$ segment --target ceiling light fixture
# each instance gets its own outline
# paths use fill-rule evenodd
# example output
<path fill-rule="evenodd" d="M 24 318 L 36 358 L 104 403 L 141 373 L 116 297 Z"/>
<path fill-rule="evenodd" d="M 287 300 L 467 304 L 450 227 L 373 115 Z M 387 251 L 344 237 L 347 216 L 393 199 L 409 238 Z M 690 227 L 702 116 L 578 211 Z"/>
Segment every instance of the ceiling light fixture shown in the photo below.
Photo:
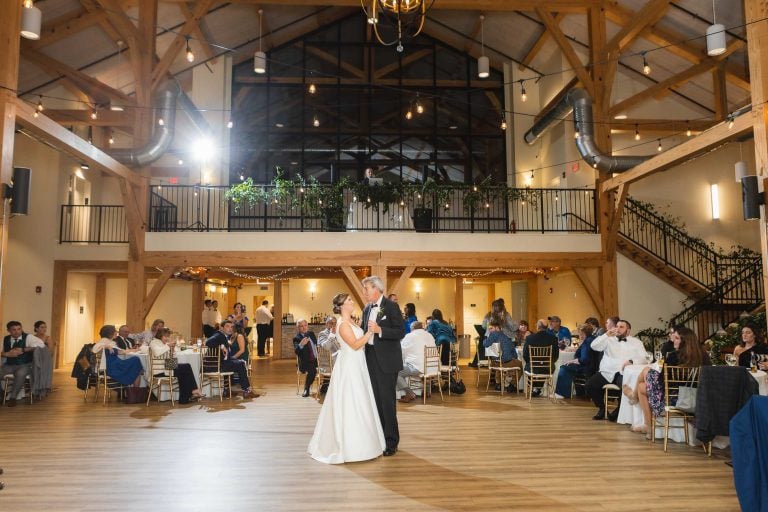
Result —
<path fill-rule="evenodd" d="M 22 37 L 32 40 L 39 40 L 41 33 L 42 14 L 40 9 L 34 6 L 33 0 L 24 0 L 23 4 L 21 22 L 21 28 L 20 33 Z"/>
<path fill-rule="evenodd" d="M 686 136 L 689 137 L 692 135 L 691 126 L 690 128 L 690 123 L 687 122 L 687 125 Z"/>
<path fill-rule="evenodd" d="M 639 141 L 640 139 L 640 134 L 638 124 L 636 124 L 635 127 L 635 137 L 634 137 L 636 141 Z"/>
<path fill-rule="evenodd" d="M 255 52 L 254 57 L 254 72 L 258 74 L 264 74 L 266 71 L 266 54 L 262 50 L 262 22 L 263 10 L 259 8 L 258 12 L 259 16 L 259 49 Z"/>
<path fill-rule="evenodd" d="M 489 59 L 484 53 L 484 22 L 485 16 L 480 14 L 481 30 L 481 55 L 478 59 L 478 78 L 487 78 L 489 75 Z"/>
<path fill-rule="evenodd" d="M 651 71 L 651 68 L 647 61 L 645 52 L 642 53 L 643 63 L 643 68 L 642 70 L 645 75 L 650 75 Z"/>
<path fill-rule="evenodd" d="M 659 152 L 661 152 L 663 148 L 662 147 L 661 139 L 658 139 L 658 143 L 657 150 Z"/>
<path fill-rule="evenodd" d="M 193 63 L 195 59 L 195 57 L 191 49 L 190 44 L 190 37 L 186 35 L 186 59 L 189 63 Z"/>
<path fill-rule="evenodd" d="M 407 38 L 414 38 L 420 34 L 423 28 L 426 13 L 432 6 L 435 0 L 361 0 L 362 7 L 368 23 L 372 26 L 375 37 L 382 44 L 386 46 L 396 45 L 397 52 L 404 52 L 403 41 Z"/>
<path fill-rule="evenodd" d="M 314 114 L 313 121 L 313 125 L 314 127 L 318 127 L 320 126 L 320 122 L 318 117 L 317 114 Z"/>
<path fill-rule="evenodd" d="M 42 101 L 42 95 L 40 95 L 39 98 L 39 100 L 36 108 L 38 112 L 42 112 L 44 109 L 44 107 Z"/>
<path fill-rule="evenodd" d="M 527 100 L 527 95 L 526 90 L 524 84 L 524 80 L 521 79 L 520 81 L 521 89 L 521 95 L 520 97 L 522 102 L 526 102 Z"/>
<path fill-rule="evenodd" d="M 726 34 L 724 25 L 716 23 L 716 17 L 715 0 L 713 0 L 713 24 L 707 28 L 706 32 L 707 54 L 710 56 L 717 56 L 723 54 L 726 50 Z"/>
<path fill-rule="evenodd" d="M 500 126 L 501 130 L 506 130 L 508 126 L 507 123 L 505 114 L 502 110 L 501 117 L 501 122 Z"/>
<path fill-rule="evenodd" d="M 422 104 L 419 99 L 419 95 L 417 92 L 415 104 L 416 113 L 420 115 L 424 113 L 424 108 Z"/>

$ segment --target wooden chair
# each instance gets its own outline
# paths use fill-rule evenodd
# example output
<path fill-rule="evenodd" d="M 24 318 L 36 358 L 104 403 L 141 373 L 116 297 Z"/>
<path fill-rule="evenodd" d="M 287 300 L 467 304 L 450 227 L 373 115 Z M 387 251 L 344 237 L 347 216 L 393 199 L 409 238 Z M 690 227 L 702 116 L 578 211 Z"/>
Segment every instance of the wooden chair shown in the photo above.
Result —
<path fill-rule="evenodd" d="M 322 347 L 318 346 L 317 348 L 318 352 L 317 386 L 316 398 L 320 400 L 320 388 L 324 385 L 330 382 L 334 360 L 332 352 Z"/>
<path fill-rule="evenodd" d="M 543 393 L 547 393 L 550 399 L 554 400 L 553 384 L 551 363 L 552 359 L 552 353 L 551 346 L 529 346 L 529 370 L 524 370 L 527 397 L 531 402 L 533 388 L 535 383 L 543 383 Z"/>
<path fill-rule="evenodd" d="M 458 343 L 451 343 L 450 348 L 449 365 L 442 365 L 442 351 L 445 345 L 441 344 L 439 348 L 441 360 L 440 369 L 441 381 L 443 380 L 448 383 L 448 394 L 451 395 L 451 391 L 450 384 L 452 375 L 456 381 L 458 379 L 458 375 L 460 371 L 458 363 L 459 355 L 459 347 Z"/>
<path fill-rule="evenodd" d="M 201 390 L 207 383 L 213 395 L 213 386 L 215 382 L 220 398 L 220 402 L 223 401 L 224 387 L 225 380 L 230 391 L 229 398 L 232 399 L 232 378 L 233 372 L 227 371 L 221 371 L 221 367 L 220 346 L 213 348 L 203 346 L 201 354 Z"/>
<path fill-rule="evenodd" d="M 481 378 L 481 374 L 485 372 L 488 373 L 488 379 L 490 379 L 489 361 L 487 357 L 482 361 L 483 365 L 479 364 L 481 363 L 478 355 L 477 375 L 476 388 L 479 388 L 479 383 Z M 480 337 L 476 337 L 476 350 L 479 355 L 479 347 L 482 346 L 482 341 Z"/>
<path fill-rule="evenodd" d="M 104 355 L 104 349 L 95 354 L 96 358 L 96 367 L 97 371 L 96 376 L 96 394 L 94 398 L 95 402 L 98 398 L 99 390 L 103 385 L 103 403 L 105 404 L 110 395 L 112 390 L 119 389 L 122 393 L 123 385 L 112 379 L 107 373 L 106 366 L 102 369 L 101 366 Z"/>
<path fill-rule="evenodd" d="M 301 388 L 302 381 L 305 377 L 306 372 L 302 372 L 300 369 L 300 362 L 298 354 L 296 357 L 297 390 L 296 395 L 301 395 Z M 316 396 L 319 395 L 319 384 L 320 374 L 319 369 L 316 373 L 314 381 L 309 385 L 311 393 L 311 388 L 314 384 L 316 387 Z M 319 346 L 318 349 L 318 355 L 319 353 Z"/>
<path fill-rule="evenodd" d="M 664 410 L 664 451 L 667 451 L 670 428 L 682 428 L 684 431 L 686 446 L 689 442 L 688 423 L 694 419 L 694 413 L 684 411 L 671 404 L 676 403 L 679 396 L 680 388 L 684 386 L 698 387 L 699 367 L 694 367 L 672 366 L 666 365 L 663 367 L 665 392 L 664 401 L 665 405 Z M 682 426 L 670 425 L 670 417 L 681 417 L 683 421 Z M 662 426 L 656 422 L 661 418 L 654 418 L 651 436 L 652 442 L 655 442 L 655 430 L 656 426 Z M 705 446 L 705 451 L 711 455 L 711 447 Z"/>
<path fill-rule="evenodd" d="M 518 367 L 512 367 L 504 366 L 501 356 L 502 349 L 498 343 L 494 343 L 498 356 L 489 356 L 489 371 L 486 392 L 489 391 L 491 376 L 494 372 L 498 374 L 498 378 L 497 383 L 499 383 L 501 388 L 502 397 L 505 391 L 506 373 L 514 373 L 513 377 L 518 393 L 520 392 L 519 385 L 520 374 L 522 369 Z"/>
<path fill-rule="evenodd" d="M 175 401 L 174 394 L 179 388 L 178 379 L 174 374 L 173 370 L 166 370 L 165 363 L 170 354 L 169 352 L 156 356 L 150 351 L 148 355 L 149 360 L 148 393 L 146 405 L 148 406 L 152 395 L 153 389 L 157 389 L 157 400 L 160 401 L 161 394 L 164 386 L 167 386 L 172 405 L 175 406 Z M 165 374 L 161 376 L 155 374 Z"/>
<path fill-rule="evenodd" d="M 610 401 L 614 401 L 614 403 L 618 403 L 621 399 L 621 394 L 622 392 L 620 387 L 612 383 L 608 383 L 603 386 L 604 399 L 603 403 L 604 403 L 605 418 L 604 419 L 608 420 L 608 405 Z"/>
<path fill-rule="evenodd" d="M 441 401 L 445 401 L 440 384 L 441 377 L 440 368 L 440 349 L 436 346 L 427 346 L 425 349 L 423 370 L 420 376 L 408 376 L 409 387 L 421 387 L 422 393 L 423 403 L 426 404 L 426 398 L 431 389 L 432 384 L 436 380 L 441 397 Z"/>
<path fill-rule="evenodd" d="M 10 393 L 10 390 L 13 386 L 14 377 L 13 374 L 8 374 L 3 376 L 3 395 L 2 404 L 5 405 L 7 398 Z M 28 397 L 30 404 L 33 404 L 33 398 L 31 380 L 31 375 L 28 374 L 25 378 L 24 385 L 25 396 Z"/>

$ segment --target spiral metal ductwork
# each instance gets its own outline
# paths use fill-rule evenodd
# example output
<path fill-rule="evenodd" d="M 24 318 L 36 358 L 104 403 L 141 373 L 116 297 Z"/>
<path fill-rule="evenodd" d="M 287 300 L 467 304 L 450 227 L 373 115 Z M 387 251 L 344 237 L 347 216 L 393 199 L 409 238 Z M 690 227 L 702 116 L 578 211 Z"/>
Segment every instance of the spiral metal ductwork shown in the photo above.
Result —
<path fill-rule="evenodd" d="M 584 89 L 577 88 L 571 90 L 550 110 L 545 114 L 526 132 L 524 139 L 530 146 L 534 143 L 555 123 L 561 121 L 573 111 L 574 127 L 580 135 L 575 140 L 579 153 L 587 163 L 604 173 L 619 173 L 637 166 L 651 157 L 645 156 L 614 156 L 605 154 L 599 150 L 595 141 L 592 103 L 592 99 Z"/>
<path fill-rule="evenodd" d="M 111 150 L 107 153 L 121 163 L 131 167 L 139 167 L 148 165 L 156 161 L 167 151 L 171 144 L 174 136 L 177 101 L 181 92 L 179 85 L 174 80 L 169 80 L 157 89 L 155 96 L 155 111 L 158 117 L 163 119 L 163 126 L 159 125 L 157 121 L 153 123 L 154 129 L 151 140 L 142 148 L 123 148 Z"/>

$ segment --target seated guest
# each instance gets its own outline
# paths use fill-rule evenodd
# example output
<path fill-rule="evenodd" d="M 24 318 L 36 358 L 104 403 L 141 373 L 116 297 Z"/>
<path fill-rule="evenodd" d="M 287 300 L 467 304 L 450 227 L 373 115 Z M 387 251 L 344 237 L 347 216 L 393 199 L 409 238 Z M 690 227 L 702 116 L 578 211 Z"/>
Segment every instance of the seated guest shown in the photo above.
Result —
<path fill-rule="evenodd" d="M 624 367 L 636 363 L 641 364 L 646 362 L 646 352 L 642 342 L 637 338 L 630 336 L 631 326 L 627 320 L 619 320 L 616 327 L 607 330 L 604 334 L 592 341 L 591 346 L 592 350 L 603 353 L 599 369 L 586 383 L 586 392 L 598 409 L 597 413 L 593 416 L 593 420 L 601 420 L 605 418 L 604 397 L 603 385 L 612 383 L 622 388 Z M 608 419 L 613 422 L 617 420 L 621 403 L 620 401 L 615 410 L 608 414 Z"/>
<path fill-rule="evenodd" d="M 177 368 L 173 371 L 173 375 L 178 379 L 179 387 L 179 403 L 184 404 L 204 398 L 198 387 L 191 365 L 187 363 L 178 363 Z M 170 329 L 164 327 L 157 330 L 155 338 L 150 342 L 149 349 L 151 357 L 159 357 L 170 352 L 177 343 L 170 338 L 171 333 Z M 154 376 L 164 376 L 168 375 L 164 372 Z M 173 357 L 171 352 L 168 357 Z"/>
<path fill-rule="evenodd" d="M 207 298 L 204 302 L 204 307 L 201 316 L 203 335 L 207 338 L 215 334 L 217 321 L 216 316 L 216 312 L 213 308 L 213 301 Z"/>
<path fill-rule="evenodd" d="M 649 367 L 643 370 L 638 379 L 637 387 L 634 391 L 627 385 L 623 385 L 623 392 L 632 404 L 639 402 L 643 411 L 644 425 L 640 427 L 633 427 L 632 430 L 636 432 L 649 433 L 652 427 L 653 417 L 662 415 L 664 410 L 664 394 L 663 373 Z M 710 364 L 709 356 L 699 342 L 695 333 L 689 328 L 677 325 L 670 335 L 670 340 L 673 346 L 673 350 L 665 355 L 665 365 L 675 366 L 696 367 Z"/>
<path fill-rule="evenodd" d="M 317 372 L 317 356 L 316 345 L 317 341 L 314 333 L 308 330 L 308 325 L 307 321 L 303 319 L 299 319 L 296 324 L 297 328 L 297 333 L 293 339 L 294 350 L 298 358 L 299 371 L 306 374 L 304 390 L 302 397 L 309 397 L 311 384 L 314 382 Z"/>
<path fill-rule="evenodd" d="M 245 361 L 231 357 L 230 351 L 229 340 L 234 331 L 234 326 L 232 320 L 224 320 L 221 324 L 220 329 L 217 333 L 207 339 L 204 343 L 208 349 L 219 349 L 220 359 L 220 369 L 224 372 L 233 372 L 237 374 L 240 385 L 243 392 L 243 398 L 256 398 L 260 395 L 252 391 L 248 375 Z M 204 371 L 215 371 L 215 368 L 205 367 Z"/>
<path fill-rule="evenodd" d="M 456 338 L 453 329 L 443 318 L 442 312 L 438 309 L 434 309 L 432 313 L 432 320 L 428 325 L 426 330 L 434 337 L 436 346 L 442 346 L 441 357 L 441 363 L 446 366 L 450 364 L 450 359 L 451 345 L 456 342 Z"/>
<path fill-rule="evenodd" d="M 571 345 L 571 333 L 569 329 L 561 325 L 561 320 L 559 316 L 553 316 L 548 317 L 549 323 L 548 333 L 556 336 L 558 340 L 559 348 L 563 349 Z"/>
<path fill-rule="evenodd" d="M 528 336 L 526 339 L 523 350 L 523 359 L 525 363 L 525 370 L 530 372 L 530 347 L 548 346 L 551 347 L 551 356 L 549 374 L 553 373 L 556 361 L 559 355 L 558 342 L 557 337 L 547 331 L 548 327 L 547 321 L 543 319 L 539 319 L 536 324 L 537 332 Z M 536 387 L 531 392 L 533 396 L 539 396 L 541 393 L 541 387 Z M 546 369 L 537 369 L 542 373 L 541 371 Z"/>
<path fill-rule="evenodd" d="M 488 325 L 487 335 L 483 343 L 486 350 L 494 344 L 498 343 L 501 350 L 500 359 L 502 367 L 517 367 L 522 370 L 523 366 L 522 361 L 518 359 L 518 354 L 513 342 L 501 329 L 501 325 L 493 318 Z M 511 392 L 516 391 L 516 383 L 510 382 L 506 391 Z M 501 385 L 506 385 L 506 383 L 501 383 L 496 385 L 500 391 Z"/>
<path fill-rule="evenodd" d="M 12 407 L 16 405 L 16 399 L 19 393 L 23 390 L 26 377 L 32 373 L 33 352 L 36 348 L 27 345 L 28 334 L 23 332 L 22 325 L 20 322 L 11 320 L 7 324 L 7 330 L 10 334 L 4 337 L 2 350 L 0 356 L 6 358 L 5 362 L 0 368 L 0 377 L 10 374 L 14 376 L 13 385 L 10 394 L 11 398 L 7 400 L 8 407 Z"/>
<path fill-rule="evenodd" d="M 768 353 L 768 347 L 764 342 L 762 335 L 759 329 L 755 324 L 747 323 L 742 328 L 741 335 L 742 341 L 734 350 L 733 355 L 738 358 L 738 365 L 744 367 L 750 367 L 753 353 L 760 355 Z"/>
<path fill-rule="evenodd" d="M 249 358 L 248 345 L 244 334 L 244 330 L 242 327 L 235 325 L 233 331 L 233 335 L 229 338 L 230 348 L 230 354 L 233 359 L 239 359 L 247 362 Z"/>
<path fill-rule="evenodd" d="M 324 349 L 329 351 L 335 359 L 335 357 L 340 347 L 336 333 L 337 319 L 333 316 L 327 316 L 325 323 L 325 328 L 318 334 L 318 345 Z"/>
<path fill-rule="evenodd" d="M 402 402 L 409 402 L 415 399 L 416 395 L 408 386 L 408 377 L 417 377 L 423 374 L 424 364 L 425 347 L 430 346 L 435 346 L 435 340 L 429 332 L 425 331 L 421 322 L 416 321 L 410 325 L 410 331 L 401 341 L 401 346 L 403 361 L 403 369 L 398 373 L 397 382 L 397 391 L 405 393 L 400 400 Z"/>
<path fill-rule="evenodd" d="M 555 393 L 565 398 L 571 398 L 571 387 L 573 381 L 576 376 L 582 376 L 586 375 L 589 365 L 591 343 L 596 338 L 592 334 L 594 326 L 586 323 L 578 327 L 578 333 L 580 341 L 579 346 L 574 355 L 574 359 L 567 362 L 560 367 L 557 380 Z"/>
<path fill-rule="evenodd" d="M 523 347 L 525 340 L 531 333 L 529 328 L 529 324 L 527 320 L 520 320 L 519 325 L 514 337 L 515 346 L 519 347 Z"/>
<path fill-rule="evenodd" d="M 403 310 L 405 335 L 410 332 L 410 327 L 413 322 L 417 321 L 415 306 L 415 304 L 411 303 L 406 303 Z"/>
<path fill-rule="evenodd" d="M 92 350 L 93 354 L 103 351 L 105 363 L 106 375 L 125 386 L 139 386 L 141 382 L 141 376 L 143 369 L 140 358 L 134 357 L 130 357 L 123 359 L 118 357 L 118 353 L 125 353 L 126 351 L 119 348 L 114 339 L 117 334 L 117 330 L 114 325 L 104 325 L 99 332 L 100 340 L 93 345 Z"/>
<path fill-rule="evenodd" d="M 675 351 L 674 338 L 676 338 L 676 334 L 677 326 L 670 325 L 668 329 L 668 340 L 660 346 L 658 351 L 662 358 L 666 358 L 667 354 Z"/>
<path fill-rule="evenodd" d="M 602 335 L 605 331 L 605 328 L 601 327 L 598 319 L 594 317 L 589 317 L 583 322 L 592 326 L 593 328 L 592 336 L 596 337 Z"/>
<path fill-rule="evenodd" d="M 56 347 L 56 343 L 47 333 L 47 325 L 45 321 L 39 320 L 34 323 L 34 335 L 43 342 L 44 346 L 48 347 L 52 354 L 55 352 Z"/>
<path fill-rule="evenodd" d="M 127 325 L 121 325 L 118 330 L 117 336 L 115 337 L 115 341 L 118 347 L 119 348 L 125 350 L 134 349 L 134 342 L 130 335 L 130 331 Z"/>
<path fill-rule="evenodd" d="M 155 319 L 152 324 L 149 330 L 146 330 L 139 333 L 134 334 L 130 336 L 134 341 L 134 345 L 137 347 L 144 345 L 148 347 L 149 343 L 154 339 L 156 339 L 156 334 L 158 329 L 166 327 L 163 319 Z"/>

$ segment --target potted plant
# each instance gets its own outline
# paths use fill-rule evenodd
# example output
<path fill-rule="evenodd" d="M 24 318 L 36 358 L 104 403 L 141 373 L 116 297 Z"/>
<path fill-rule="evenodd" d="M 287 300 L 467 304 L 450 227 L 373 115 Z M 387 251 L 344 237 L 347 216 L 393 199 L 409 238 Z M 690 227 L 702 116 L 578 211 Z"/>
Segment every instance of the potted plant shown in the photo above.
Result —
<path fill-rule="evenodd" d="M 301 205 L 305 215 L 312 217 L 319 217 L 323 219 L 325 231 L 346 231 L 346 213 L 344 201 L 344 190 L 351 187 L 352 183 L 348 177 L 344 177 L 333 184 L 322 184 L 312 175 L 307 181 L 302 183 Z"/>
<path fill-rule="evenodd" d="M 429 177 L 423 183 L 413 183 L 406 186 L 404 191 L 409 200 L 413 203 L 413 222 L 415 231 L 420 232 L 432 232 L 434 213 L 435 209 L 447 204 L 450 194 L 450 189 L 437 183 L 433 178 Z"/>

